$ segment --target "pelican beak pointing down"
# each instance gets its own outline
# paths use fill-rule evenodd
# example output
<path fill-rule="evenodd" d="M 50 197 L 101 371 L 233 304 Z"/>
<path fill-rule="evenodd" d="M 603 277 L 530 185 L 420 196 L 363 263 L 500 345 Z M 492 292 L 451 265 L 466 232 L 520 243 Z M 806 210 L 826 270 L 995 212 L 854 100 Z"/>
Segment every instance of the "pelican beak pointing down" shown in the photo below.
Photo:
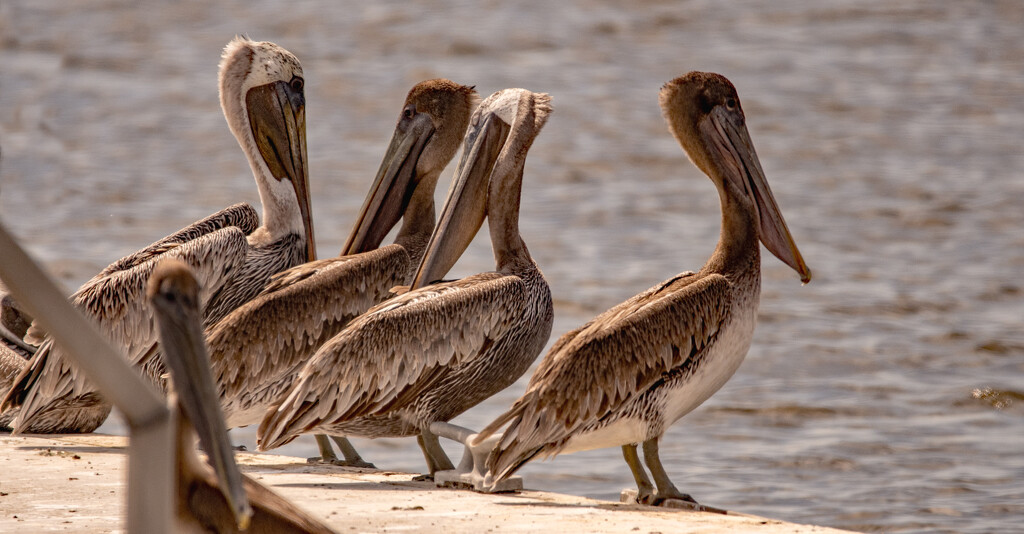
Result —
<path fill-rule="evenodd" d="M 719 161 L 723 162 L 728 170 L 727 179 L 732 180 L 739 190 L 744 191 L 751 197 L 757 213 L 757 223 L 761 242 L 778 258 L 800 274 L 802 283 L 808 283 L 811 278 L 811 271 L 804 261 L 787 226 L 768 184 L 745 125 L 736 119 L 719 106 L 712 110 L 705 127 L 705 132 L 712 141 L 712 150 L 718 153 Z"/>
<path fill-rule="evenodd" d="M 278 81 L 250 89 L 246 95 L 246 105 L 254 138 L 257 146 L 273 177 L 278 180 L 289 179 L 294 190 L 306 236 L 308 261 L 316 260 L 315 241 L 311 212 L 311 205 L 308 181 L 308 163 L 306 143 L 305 102 L 301 78 L 296 77 L 289 82 Z"/>
<path fill-rule="evenodd" d="M 342 255 L 349 255 L 376 249 L 404 214 L 417 183 L 415 179 L 417 162 L 436 128 L 427 113 L 417 114 L 410 122 L 399 122 L 367 197 L 360 211 L 357 222 L 342 251 Z"/>
<path fill-rule="evenodd" d="M 487 213 L 488 187 L 492 172 L 512 127 L 493 113 L 486 113 L 481 116 L 476 116 L 466 135 L 462 154 L 439 220 L 430 240 L 411 287 L 415 289 L 429 284 L 440 279 L 448 272 L 468 246 L 482 225 Z"/>

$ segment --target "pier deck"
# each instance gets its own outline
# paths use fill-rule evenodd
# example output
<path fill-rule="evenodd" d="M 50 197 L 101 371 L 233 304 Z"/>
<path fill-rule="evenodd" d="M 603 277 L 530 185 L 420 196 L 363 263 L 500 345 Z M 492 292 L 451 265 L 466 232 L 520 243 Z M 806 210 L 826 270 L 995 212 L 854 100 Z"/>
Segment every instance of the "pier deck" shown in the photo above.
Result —
<path fill-rule="evenodd" d="M 412 481 L 413 474 L 363 469 L 309 465 L 302 458 L 241 452 L 236 455 L 242 470 L 321 518 L 340 533 L 397 531 L 470 532 L 700 532 L 825 533 L 842 531 L 823 527 L 796 524 L 731 512 L 726 515 L 644 507 L 531 490 L 515 494 L 486 495 L 473 492 L 434 488 L 433 483 Z M 1 436 L 0 441 L 0 532 L 72 531 L 86 533 L 119 532 L 125 529 L 122 518 L 125 502 L 126 438 L 100 435 L 48 436 Z"/>

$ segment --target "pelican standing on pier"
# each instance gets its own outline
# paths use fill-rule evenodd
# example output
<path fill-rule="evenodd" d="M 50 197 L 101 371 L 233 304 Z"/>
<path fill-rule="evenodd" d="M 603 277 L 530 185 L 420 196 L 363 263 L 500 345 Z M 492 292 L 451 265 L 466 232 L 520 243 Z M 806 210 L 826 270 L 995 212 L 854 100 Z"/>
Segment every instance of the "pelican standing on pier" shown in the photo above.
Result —
<path fill-rule="evenodd" d="M 454 468 L 428 427 L 434 422 L 445 422 L 513 383 L 530 367 L 550 335 L 553 313 L 550 289 L 519 234 L 518 222 L 523 171 L 527 152 L 550 114 L 549 96 L 520 89 L 506 89 L 489 96 L 473 115 L 458 169 L 439 221 L 413 283 L 412 290 L 369 310 L 322 347 L 302 370 L 291 392 L 277 407 L 269 410 L 259 429 L 259 447 L 264 450 L 280 446 L 306 431 L 369 437 L 393 437 L 417 435 L 431 473 Z M 427 286 L 444 275 L 463 252 L 487 217 L 497 270 Z"/>
<path fill-rule="evenodd" d="M 804 284 L 811 278 L 770 190 L 746 128 L 744 115 L 734 86 L 719 74 L 692 72 L 664 85 L 659 99 L 670 129 L 695 165 L 712 179 L 719 191 L 722 213 L 721 235 L 716 250 L 698 273 L 682 273 L 612 308 L 581 327 L 562 336 L 545 356 L 532 378 L 524 396 L 473 439 L 477 444 L 509 423 L 486 461 L 491 480 L 505 479 L 531 459 L 619 445 L 638 485 L 638 501 L 656 505 L 667 499 L 694 500 L 674 487 L 663 467 L 658 454 L 659 441 L 670 425 L 705 401 L 734 374 L 748 351 L 755 325 L 760 291 L 760 241 L 776 256 L 799 273 Z M 636 453 L 639 442 L 643 444 L 644 459 L 653 476 L 656 488 L 651 483 Z"/>
<path fill-rule="evenodd" d="M 165 358 L 172 382 L 169 402 L 178 409 L 178 427 L 176 449 L 176 469 L 177 473 L 176 532 L 236 532 L 271 533 L 299 532 L 328 533 L 333 531 L 321 522 L 254 480 L 241 474 L 234 459 L 210 370 L 203 334 L 199 285 L 188 266 L 178 260 L 166 260 L 156 266 L 148 283 L 147 296 L 153 309 Z M 209 466 L 196 455 L 195 441 L 197 436 L 209 459 Z"/>
<path fill-rule="evenodd" d="M 222 405 L 229 428 L 259 423 L 266 411 L 287 392 L 301 368 L 322 344 L 338 333 L 349 321 L 390 296 L 393 287 L 410 284 L 435 226 L 434 191 L 441 173 L 456 153 L 479 97 L 474 89 L 445 79 L 418 82 L 408 93 L 384 159 L 341 256 L 304 264 L 279 274 L 259 296 L 240 307 L 208 330 L 207 337 L 215 379 L 221 388 Z M 345 464 L 368 466 L 348 443 L 336 438 L 346 456 Z M 403 222 L 393 245 L 376 248 L 401 218 Z M 320 442 L 322 459 L 333 456 L 328 444 Z"/>
<path fill-rule="evenodd" d="M 315 243 L 310 208 L 305 131 L 305 105 L 303 71 L 295 55 L 272 43 L 236 38 L 226 46 L 220 66 L 219 84 L 221 104 L 229 126 L 246 155 L 256 179 L 264 211 L 263 225 L 257 227 L 258 217 L 254 209 L 244 204 L 229 207 L 107 267 L 72 295 L 73 304 L 95 320 L 99 328 L 115 346 L 124 348 L 126 357 L 157 385 L 164 370 L 151 310 L 145 298 L 145 283 L 159 258 L 178 257 L 192 268 L 201 282 L 205 325 L 211 325 L 262 291 L 274 273 L 315 259 Z M 0 409 L 21 409 L 13 424 L 18 433 L 91 432 L 105 420 L 111 407 L 43 332 L 30 331 L 28 339 L 43 342 L 8 394 Z"/>

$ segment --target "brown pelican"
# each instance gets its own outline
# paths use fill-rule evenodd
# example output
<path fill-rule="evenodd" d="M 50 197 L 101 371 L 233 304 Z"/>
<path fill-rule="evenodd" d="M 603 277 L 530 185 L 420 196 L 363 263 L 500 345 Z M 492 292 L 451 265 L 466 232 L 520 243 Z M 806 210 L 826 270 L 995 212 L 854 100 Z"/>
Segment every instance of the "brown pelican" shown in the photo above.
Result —
<path fill-rule="evenodd" d="M 28 361 L 27 357 L 24 353 L 20 352 L 17 346 L 8 345 L 5 340 L 0 340 L 0 391 L 5 391 L 10 388 L 14 381 L 24 368 Z M 0 413 L 0 430 L 8 430 L 13 419 L 16 414 L 16 410 Z"/>
<path fill-rule="evenodd" d="M 158 324 L 159 336 L 173 385 L 169 401 L 179 409 L 176 460 L 177 477 L 176 532 L 331 532 L 330 528 L 251 478 L 241 475 L 234 460 L 223 418 L 218 406 L 218 398 L 211 374 L 202 329 L 201 298 L 198 284 L 187 265 L 176 260 L 166 260 L 156 266 L 148 283 L 147 295 Z M 193 446 L 197 436 L 209 459 L 209 466 L 199 458 Z"/>
<path fill-rule="evenodd" d="M 433 422 L 445 422 L 516 381 L 531 365 L 550 335 L 553 313 L 549 288 L 519 234 L 518 221 L 523 168 L 528 150 L 550 113 L 549 96 L 520 89 L 507 89 L 491 95 L 475 112 L 464 145 L 463 154 L 441 216 L 411 290 L 370 310 L 320 348 L 302 370 L 292 390 L 279 406 L 269 410 L 259 429 L 259 447 L 264 450 L 279 446 L 308 431 L 371 437 L 418 436 L 431 474 L 453 467 L 429 427 Z M 488 217 L 490 232 L 497 270 L 427 286 L 448 271 Z"/>
<path fill-rule="evenodd" d="M 667 499 L 694 500 L 676 489 L 665 472 L 658 455 L 659 440 L 670 425 L 705 401 L 733 375 L 748 350 L 755 324 L 760 290 L 760 242 L 808 282 L 811 275 L 795 244 L 769 188 L 745 126 L 745 120 L 735 88 L 726 78 L 716 74 L 693 72 L 667 83 L 660 92 L 660 103 L 671 130 L 690 158 L 718 186 L 722 213 L 721 237 L 715 252 L 698 273 L 682 273 L 610 309 L 583 326 L 562 336 L 541 362 L 524 395 L 474 439 L 477 444 L 510 422 L 486 461 L 494 481 L 509 476 L 531 458 L 619 445 L 639 487 L 638 500 L 655 505 Z M 636 444 L 643 443 L 644 457 L 658 487 L 655 491 L 638 459 Z"/>
<path fill-rule="evenodd" d="M 6 288 L 0 280 L 0 335 L 0 381 L 0 392 L 5 392 L 12 386 L 14 381 L 24 368 L 35 349 L 21 340 L 31 323 L 31 318 L 24 312 L 20 308 L 11 296 L 7 294 Z M 15 409 L 7 412 L 0 413 L 0 431 L 9 430 L 9 426 L 17 412 Z"/>
<path fill-rule="evenodd" d="M 36 348 L 22 341 L 32 323 L 32 318 L 8 293 L 5 285 L 0 280 L 0 342 L 19 349 L 29 355 L 35 352 Z"/>
<path fill-rule="evenodd" d="M 202 285 L 205 323 L 211 325 L 241 304 L 255 297 L 275 273 L 316 258 L 310 209 L 305 134 L 305 105 L 302 68 L 293 54 L 272 43 L 236 38 L 227 45 L 221 62 L 219 80 L 221 104 L 229 126 L 249 160 L 259 190 L 264 212 L 263 225 L 257 227 L 258 218 L 254 208 L 239 204 L 207 218 L 110 265 L 71 296 L 76 306 L 95 320 L 110 342 L 124 349 L 126 357 L 156 383 L 163 371 L 151 309 L 144 298 L 145 284 L 158 258 L 175 257 L 191 265 Z M 28 366 L 19 376 L 0 409 L 21 408 L 14 423 L 18 432 L 90 432 L 108 416 L 111 405 L 101 399 L 95 387 L 78 372 L 44 333 L 30 330 L 28 340 L 43 342 Z"/>
<path fill-rule="evenodd" d="M 403 105 L 389 148 L 341 256 L 300 265 L 277 275 L 272 283 L 256 298 L 238 308 L 207 331 L 214 376 L 221 388 L 222 405 L 229 428 L 259 423 L 267 409 L 286 392 L 303 365 L 321 345 L 340 331 L 349 321 L 390 296 L 392 287 L 409 284 L 435 225 L 434 192 L 440 174 L 454 156 L 468 124 L 471 112 L 480 99 L 474 89 L 443 79 L 420 82 L 411 89 Z M 367 466 L 348 443 L 341 443 L 347 464 Z M 394 244 L 377 248 L 400 218 L 404 221 Z M 320 443 L 323 458 L 331 459 L 330 444 Z"/>

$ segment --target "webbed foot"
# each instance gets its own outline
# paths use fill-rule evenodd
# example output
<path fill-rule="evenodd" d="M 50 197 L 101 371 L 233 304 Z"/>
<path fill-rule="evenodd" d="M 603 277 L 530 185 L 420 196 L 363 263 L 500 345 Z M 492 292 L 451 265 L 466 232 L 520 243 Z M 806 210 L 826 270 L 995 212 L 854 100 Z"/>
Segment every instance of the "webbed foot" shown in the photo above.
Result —
<path fill-rule="evenodd" d="M 680 501 L 685 503 L 689 503 L 693 505 L 698 505 L 697 501 L 688 494 L 677 492 L 669 492 L 666 494 L 661 494 L 656 490 L 639 493 L 636 499 L 638 503 L 651 506 L 679 507 L 670 505 L 670 501 Z"/>
<path fill-rule="evenodd" d="M 353 461 L 350 461 L 346 459 L 332 458 L 334 459 L 329 458 L 326 460 L 319 456 L 317 457 L 311 457 L 307 458 L 307 463 L 314 464 L 332 465 L 334 466 L 364 468 L 376 469 L 375 465 L 361 459 Z"/>

